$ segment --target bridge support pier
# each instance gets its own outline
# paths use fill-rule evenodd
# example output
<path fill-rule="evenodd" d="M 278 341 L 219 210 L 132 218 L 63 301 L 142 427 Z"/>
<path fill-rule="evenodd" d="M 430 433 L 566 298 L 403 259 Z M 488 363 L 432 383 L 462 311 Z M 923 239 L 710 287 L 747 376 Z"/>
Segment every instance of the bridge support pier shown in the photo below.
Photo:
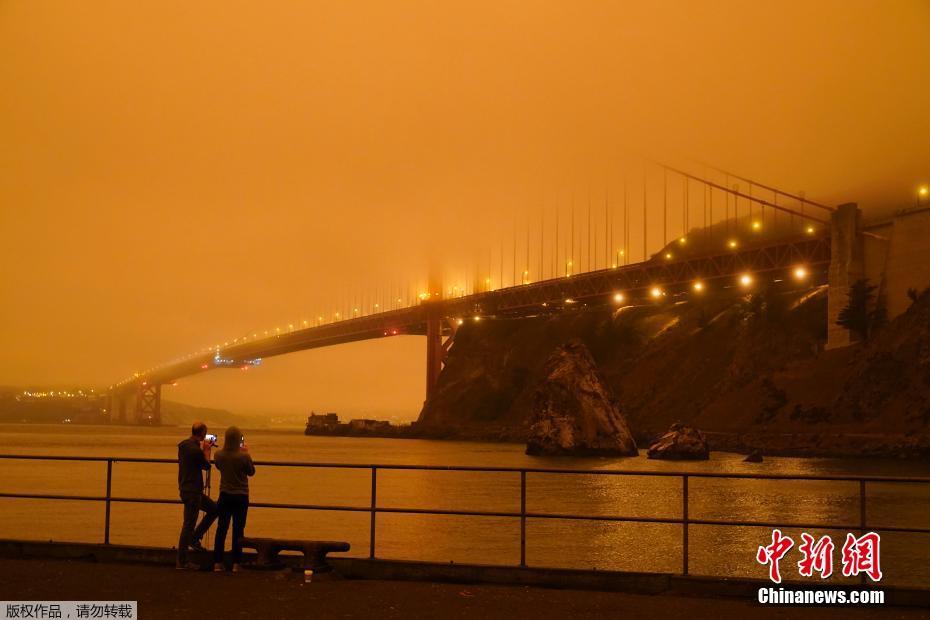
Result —
<path fill-rule="evenodd" d="M 856 203 L 847 203 L 839 206 L 831 215 L 831 260 L 829 270 L 828 306 L 827 319 L 827 349 L 845 347 L 855 342 L 855 337 L 850 331 L 836 323 L 841 311 L 848 303 L 848 292 L 851 285 L 857 280 L 864 277 L 865 271 L 863 241 L 861 226 L 861 213 Z"/>
<path fill-rule="evenodd" d="M 442 340 L 442 320 L 440 316 L 432 313 L 427 317 L 426 330 L 427 345 L 426 376 L 426 398 L 428 401 L 435 389 L 442 366 L 445 355 L 445 351 Z"/>
<path fill-rule="evenodd" d="M 160 407 L 161 403 L 161 384 L 149 384 L 144 382 L 138 385 L 135 407 L 135 413 L 136 421 L 141 424 L 146 424 L 159 425 L 161 422 Z"/>

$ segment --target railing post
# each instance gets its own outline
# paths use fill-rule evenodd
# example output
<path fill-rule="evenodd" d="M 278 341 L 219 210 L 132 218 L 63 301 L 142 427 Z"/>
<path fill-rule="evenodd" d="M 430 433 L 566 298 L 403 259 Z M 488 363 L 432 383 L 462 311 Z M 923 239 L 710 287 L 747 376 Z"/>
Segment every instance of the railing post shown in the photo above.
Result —
<path fill-rule="evenodd" d="M 689 575 L 689 514 L 688 510 L 689 498 L 688 475 L 686 474 L 682 476 L 683 485 L 682 490 L 682 525 L 683 529 L 682 538 L 682 575 Z"/>
<path fill-rule="evenodd" d="M 376 528 L 376 506 L 377 484 L 377 467 L 373 467 L 371 468 L 370 521 L 370 546 L 369 559 L 375 559 L 375 546 L 376 536 L 375 532 Z"/>
<path fill-rule="evenodd" d="M 859 525 L 860 529 L 860 535 L 864 535 L 866 531 L 866 481 L 863 479 L 859 479 L 859 497 L 860 517 L 860 521 Z M 866 573 L 862 572 L 860 575 L 860 580 L 864 585 L 866 582 Z"/>
<path fill-rule="evenodd" d="M 520 552 L 520 567 L 526 567 L 526 471 L 521 469 L 521 489 L 520 512 L 521 545 Z"/>
<path fill-rule="evenodd" d="M 105 521 L 104 544 L 110 544 L 110 530 L 111 506 L 112 467 L 113 460 L 108 458 L 107 463 L 106 493 L 105 498 Z"/>

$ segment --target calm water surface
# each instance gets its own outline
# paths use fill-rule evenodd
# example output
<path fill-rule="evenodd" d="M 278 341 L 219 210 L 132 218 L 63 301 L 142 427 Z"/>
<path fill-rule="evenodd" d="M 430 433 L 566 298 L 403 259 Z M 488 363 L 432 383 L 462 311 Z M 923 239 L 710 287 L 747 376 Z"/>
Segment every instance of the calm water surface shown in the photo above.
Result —
<path fill-rule="evenodd" d="M 271 461 L 523 467 L 746 473 L 930 476 L 930 462 L 769 457 L 761 464 L 742 463 L 742 455 L 714 453 L 710 461 L 685 463 L 650 461 L 643 457 L 578 459 L 525 456 L 521 445 L 445 441 L 307 437 L 297 432 L 254 431 L 245 433 L 255 460 Z M 682 529 L 679 525 L 572 521 L 560 519 L 529 519 L 527 525 L 527 561 L 528 565 L 665 572 L 679 572 L 682 561 Z M 858 483 L 692 479 L 689 483 L 689 513 L 692 518 L 758 520 L 791 523 L 827 522 L 855 524 L 859 519 Z M 519 519 L 510 518 L 381 514 L 377 518 L 377 555 L 384 558 L 498 564 L 518 564 L 520 547 Z M 681 479 L 672 477 L 530 474 L 527 478 L 527 511 L 534 512 L 679 518 L 682 507 Z M 378 474 L 378 507 L 429 508 L 492 511 L 520 511 L 519 473 L 397 471 L 381 470 Z M 185 437 L 184 429 L 0 424 L 1 453 L 176 458 L 176 443 Z M 257 502 L 368 506 L 371 498 L 369 470 L 260 467 L 252 481 L 251 500 Z M 0 538 L 102 542 L 104 504 L 0 498 Z M 368 556 L 370 519 L 367 513 L 253 508 L 249 513 L 247 531 L 249 535 L 346 540 L 352 544 L 351 556 Z M 766 577 L 766 569 L 754 562 L 756 548 L 771 541 L 768 528 L 694 526 L 690 528 L 690 567 L 692 574 Z M 105 492 L 106 466 L 102 463 L 47 462 L 1 460 L 0 492 L 101 495 Z M 182 509 L 174 505 L 112 504 L 112 543 L 169 546 L 176 544 Z M 872 525 L 930 527 L 930 484 L 869 484 L 867 521 Z M 930 587 L 930 535 L 884 533 L 881 558 L 886 582 Z M 114 465 L 113 495 L 177 499 L 175 465 L 118 463 Z M 797 577 L 794 564 L 800 557 L 795 547 L 782 563 L 782 574 Z M 832 535 L 839 549 L 846 531 L 810 532 Z M 801 530 L 784 528 L 797 541 Z"/>

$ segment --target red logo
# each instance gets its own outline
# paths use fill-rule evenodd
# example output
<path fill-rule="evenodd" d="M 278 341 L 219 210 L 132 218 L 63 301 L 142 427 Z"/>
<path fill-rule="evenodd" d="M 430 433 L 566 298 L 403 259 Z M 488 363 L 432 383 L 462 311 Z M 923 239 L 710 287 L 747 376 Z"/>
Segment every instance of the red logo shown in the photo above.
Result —
<path fill-rule="evenodd" d="M 880 534 L 873 532 L 869 532 L 858 538 L 853 534 L 848 532 L 841 552 L 842 574 L 847 577 L 865 574 L 875 583 L 882 579 L 880 564 Z M 823 580 L 833 575 L 833 554 L 835 546 L 830 536 L 824 536 L 818 539 L 805 532 L 801 534 L 802 543 L 797 547 L 803 557 L 797 562 L 799 574 L 803 577 L 812 577 L 816 571 Z M 773 529 L 771 544 L 758 547 L 756 561 L 763 565 L 768 565 L 770 581 L 780 584 L 782 580 L 779 563 L 788 553 L 794 545 L 794 541 L 790 536 L 786 536 L 778 529 Z"/>

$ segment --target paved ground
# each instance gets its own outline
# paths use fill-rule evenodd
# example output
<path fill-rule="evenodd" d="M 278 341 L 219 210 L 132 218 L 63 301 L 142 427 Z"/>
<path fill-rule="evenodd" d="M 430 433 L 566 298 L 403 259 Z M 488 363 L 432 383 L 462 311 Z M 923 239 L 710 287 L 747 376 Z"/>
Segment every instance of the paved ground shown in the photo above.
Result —
<path fill-rule="evenodd" d="M 318 618 L 437 619 L 471 618 L 544 619 L 606 618 L 643 619 L 671 618 L 693 620 L 700 618 L 834 618 L 841 614 L 845 619 L 872 618 L 886 619 L 930 617 L 926 610 L 881 607 L 862 609 L 761 607 L 751 601 L 563 590 L 520 587 L 353 580 L 321 580 L 304 585 L 300 574 L 290 572 L 222 574 L 186 572 L 155 566 L 131 564 L 104 564 L 76 561 L 20 560 L 0 559 L 0 600 L 139 600 L 141 617 L 146 620 L 178 618 L 233 618 L 266 619 Z"/>

